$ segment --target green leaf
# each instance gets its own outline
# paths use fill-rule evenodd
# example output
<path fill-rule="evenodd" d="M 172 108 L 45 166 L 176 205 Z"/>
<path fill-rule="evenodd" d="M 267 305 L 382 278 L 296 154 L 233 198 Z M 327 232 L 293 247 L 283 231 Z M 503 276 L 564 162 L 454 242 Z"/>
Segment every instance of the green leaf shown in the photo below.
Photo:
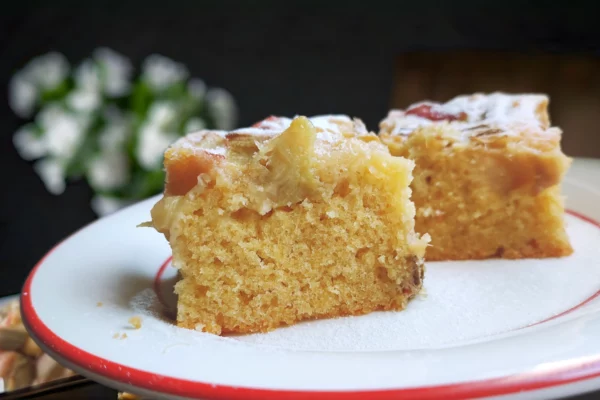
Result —
<path fill-rule="evenodd" d="M 40 102 L 42 104 L 60 100 L 64 99 L 74 86 L 73 80 L 69 78 L 66 79 L 53 89 L 44 91 L 41 93 Z"/>
<path fill-rule="evenodd" d="M 82 143 L 79 148 L 75 153 L 74 158 L 68 162 L 66 169 L 66 175 L 71 178 L 83 176 L 87 170 L 90 159 L 98 152 L 99 148 L 98 138 L 100 129 L 104 126 L 104 121 L 99 115 L 99 113 L 94 113 L 92 121 L 86 132 Z"/>
<path fill-rule="evenodd" d="M 177 100 L 181 99 L 185 97 L 187 93 L 187 89 L 185 83 L 186 82 L 177 82 L 164 90 L 160 97 L 165 98 L 171 100 Z"/>
<path fill-rule="evenodd" d="M 140 80 L 134 85 L 131 96 L 130 100 L 130 104 L 131 110 L 135 113 L 138 118 L 143 118 L 147 113 L 150 106 L 154 99 L 153 93 L 150 88 L 147 84 Z"/>

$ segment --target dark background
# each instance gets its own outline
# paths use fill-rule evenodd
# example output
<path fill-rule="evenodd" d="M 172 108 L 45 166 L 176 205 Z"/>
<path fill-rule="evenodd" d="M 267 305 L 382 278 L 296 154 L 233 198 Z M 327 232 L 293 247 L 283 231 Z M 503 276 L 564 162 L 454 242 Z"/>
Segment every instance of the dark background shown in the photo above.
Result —
<path fill-rule="evenodd" d="M 29 270 L 55 243 L 96 218 L 89 206 L 91 192 L 83 182 L 70 185 L 62 196 L 48 194 L 28 162 L 19 159 L 10 138 L 22 122 L 9 109 L 6 100 L 6 87 L 11 74 L 33 57 L 54 50 L 64 53 L 72 64 L 88 56 L 95 47 L 107 46 L 127 56 L 137 65 L 147 55 L 156 52 L 186 64 L 192 75 L 204 79 L 208 85 L 225 87 L 235 95 L 241 110 L 239 125 L 250 124 L 268 115 L 343 113 L 360 116 L 372 130 L 389 109 L 396 58 L 406 52 L 473 50 L 561 53 L 597 55 L 600 45 L 600 27 L 597 2 L 498 1 L 488 2 L 395 1 L 327 2 L 299 1 L 234 2 L 228 1 L 164 2 L 120 2 L 98 1 L 88 4 L 25 1 L 4 5 L 0 17 L 0 85 L 2 92 L 0 103 L 0 166 L 2 187 L 0 191 L 0 296 L 18 292 Z"/>
<path fill-rule="evenodd" d="M 3 90 L 0 102 L 0 168 L 3 186 L 0 196 L 0 296 L 18 292 L 29 270 L 54 244 L 96 217 L 89 207 L 91 192 L 84 183 L 72 183 L 60 197 L 48 194 L 29 163 L 20 159 L 12 145 L 11 136 L 22 122 L 9 109 L 6 100 L 6 87 L 11 74 L 33 57 L 52 50 L 64 53 L 72 64 L 83 60 L 96 46 L 107 46 L 129 57 L 137 65 L 149 54 L 157 52 L 186 64 L 193 75 L 204 79 L 208 85 L 225 87 L 233 93 L 241 109 L 240 125 L 248 125 L 270 114 L 287 115 L 329 113 L 344 113 L 361 117 L 372 130 L 389 109 L 396 57 L 406 52 L 458 50 L 507 50 L 521 52 L 596 53 L 600 44 L 600 30 L 594 1 L 583 2 L 507 1 L 481 2 L 401 1 L 322 2 L 305 0 L 244 2 L 221 1 L 173 2 L 123 2 L 96 1 L 85 6 L 45 1 L 18 2 L 0 12 L 0 86 Z"/>

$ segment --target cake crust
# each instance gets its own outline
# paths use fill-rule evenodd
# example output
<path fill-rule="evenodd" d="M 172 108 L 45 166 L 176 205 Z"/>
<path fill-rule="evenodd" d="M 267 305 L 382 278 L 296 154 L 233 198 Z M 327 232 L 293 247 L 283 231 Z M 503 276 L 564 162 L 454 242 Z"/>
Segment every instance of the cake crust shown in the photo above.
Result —
<path fill-rule="evenodd" d="M 368 132 L 360 121 L 342 115 L 292 119 L 272 117 L 251 127 L 229 132 L 205 131 L 190 135 L 173 144 L 165 153 L 166 182 L 165 195 L 152 209 L 152 224 L 169 239 L 173 252 L 173 262 L 183 276 L 174 289 L 178 295 L 177 322 L 179 326 L 217 334 L 262 332 L 309 319 L 365 314 L 377 310 L 402 310 L 421 289 L 424 270 L 423 258 L 428 241 L 414 232 L 414 206 L 410 200 L 412 161 L 392 156 L 375 134 Z"/>
<path fill-rule="evenodd" d="M 427 260 L 460 260 L 502 257 L 511 259 L 567 256 L 573 252 L 564 227 L 564 205 L 560 190 L 560 185 L 571 161 L 560 148 L 561 129 L 551 126 L 547 110 L 548 98 L 543 95 L 508 95 L 500 92 L 488 95 L 480 94 L 458 97 L 444 104 L 426 102 L 413 105 L 406 110 L 392 110 L 380 125 L 380 139 L 388 145 L 392 154 L 413 159 L 416 163 L 412 185 L 414 201 L 417 207 L 416 231 L 430 233 L 433 239 L 427 254 Z"/>

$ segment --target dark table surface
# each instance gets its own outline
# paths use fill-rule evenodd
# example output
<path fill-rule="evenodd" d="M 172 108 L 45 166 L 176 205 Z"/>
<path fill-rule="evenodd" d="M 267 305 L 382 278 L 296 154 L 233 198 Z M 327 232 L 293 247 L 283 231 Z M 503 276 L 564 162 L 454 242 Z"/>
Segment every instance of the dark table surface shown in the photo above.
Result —
<path fill-rule="evenodd" d="M 387 112 L 392 96 L 395 60 L 400 53 L 411 51 L 467 49 L 511 50 L 529 53 L 539 51 L 600 53 L 600 29 L 596 17 L 600 2 L 580 1 L 569 7 L 549 2 L 507 0 L 500 2 L 476 2 L 467 0 L 415 2 L 299 1 L 262 1 L 252 2 L 207 0 L 174 5 L 162 2 L 160 10 L 151 2 L 97 0 L 91 8 L 60 6 L 61 2 L 24 0 L 14 2 L 0 13 L 0 86 L 4 94 L 11 75 L 33 57 L 52 50 L 63 52 L 72 63 L 80 62 L 98 46 L 108 46 L 125 55 L 137 66 L 145 56 L 157 52 L 186 64 L 192 75 L 204 79 L 208 85 L 224 87 L 233 93 L 240 107 L 240 126 L 248 125 L 269 115 L 344 113 L 362 118 L 368 126 L 374 127 Z M 12 144 L 11 136 L 23 122 L 13 115 L 2 93 L 0 97 L 0 169 L 4 189 L 0 195 L 0 296 L 18 292 L 30 268 L 55 244 L 96 217 L 88 205 L 93 194 L 84 183 L 71 184 L 61 196 L 53 196 L 47 192 L 29 163 L 19 158 Z"/>
<path fill-rule="evenodd" d="M 5 399 L 0 394 L 0 400 L 16 400 L 25 398 L 29 399 L 44 400 L 56 400 L 68 398 L 76 400 L 79 399 L 117 399 L 118 391 L 90 381 L 82 383 L 75 384 L 63 390 L 64 389 L 51 390 L 41 393 L 29 395 L 26 397 L 17 397 L 9 396 Z M 595 392 L 567 398 L 569 400 L 591 400 L 600 398 L 599 392 Z"/>

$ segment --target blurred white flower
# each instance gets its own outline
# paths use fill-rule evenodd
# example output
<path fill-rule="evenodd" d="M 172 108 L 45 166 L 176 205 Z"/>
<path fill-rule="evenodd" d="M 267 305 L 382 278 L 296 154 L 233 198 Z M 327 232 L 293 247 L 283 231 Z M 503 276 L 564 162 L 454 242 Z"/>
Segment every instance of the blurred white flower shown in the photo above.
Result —
<path fill-rule="evenodd" d="M 102 104 L 102 100 L 99 92 L 92 90 L 87 90 L 82 88 L 75 90 L 68 95 L 66 99 L 67 104 L 72 110 L 80 112 L 91 112 L 95 110 Z"/>
<path fill-rule="evenodd" d="M 33 125 L 25 125 L 16 132 L 13 137 L 13 143 L 19 154 L 24 159 L 30 161 L 46 155 L 47 151 L 47 144 L 43 137 L 37 134 Z"/>
<path fill-rule="evenodd" d="M 160 101 L 155 103 L 149 108 L 147 122 L 140 128 L 136 153 L 137 158 L 140 164 L 144 169 L 151 170 L 159 167 L 164 152 L 170 144 L 178 138 L 178 134 L 169 130 L 172 128 L 173 122 L 177 122 L 177 111 L 176 107 L 173 103 L 166 101 Z"/>
<path fill-rule="evenodd" d="M 131 127 L 128 120 L 116 110 L 114 113 L 109 112 L 105 113 L 106 123 L 99 133 L 99 144 L 101 151 L 121 151 L 131 132 Z"/>
<path fill-rule="evenodd" d="M 207 91 L 206 85 L 203 80 L 196 78 L 191 78 L 188 83 L 187 88 L 191 96 L 197 99 L 202 100 L 206 93 L 206 89 Z"/>
<path fill-rule="evenodd" d="M 143 169 L 152 170 L 160 167 L 164 152 L 170 144 L 176 140 L 179 135 L 162 131 L 158 125 L 146 123 L 140 130 L 136 152 L 136 156 Z"/>
<path fill-rule="evenodd" d="M 9 89 L 8 100 L 11 108 L 20 118 L 27 118 L 32 115 L 38 99 L 38 90 L 31 80 L 28 79 L 23 72 L 19 72 L 12 77 L 9 83 Z"/>
<path fill-rule="evenodd" d="M 126 184 L 130 179 L 130 166 L 129 157 L 124 146 L 130 132 L 130 127 L 127 118 L 117 108 L 109 107 L 104 112 L 105 123 L 104 127 L 100 130 L 98 141 L 100 149 L 100 153 L 90 161 L 88 166 L 87 177 L 90 184 L 95 190 L 109 190 L 118 188 Z"/>
<path fill-rule="evenodd" d="M 90 184 L 93 188 L 100 191 L 116 189 L 126 184 L 129 180 L 129 161 L 126 153 L 118 151 L 106 151 L 100 153 L 89 162 L 87 173 L 87 177 Z"/>
<path fill-rule="evenodd" d="M 41 109 L 35 118 L 35 121 L 42 130 L 47 130 L 51 128 L 59 119 L 65 112 L 64 108 L 55 103 L 51 103 Z"/>
<path fill-rule="evenodd" d="M 84 89 L 90 91 L 100 91 L 101 87 L 101 81 L 100 74 L 96 65 L 90 58 L 84 61 L 75 69 L 74 76 L 75 83 L 78 88 Z"/>
<path fill-rule="evenodd" d="M 188 78 L 189 73 L 185 66 L 161 55 L 154 54 L 147 57 L 144 61 L 142 67 L 142 76 L 143 78 L 153 90 L 160 91 L 176 83 L 181 82 Z"/>
<path fill-rule="evenodd" d="M 209 110 L 212 114 L 215 122 L 216 128 L 222 130 L 231 130 L 234 128 L 237 121 L 237 108 L 233 96 L 229 92 L 224 89 L 217 88 L 209 90 L 206 96 L 207 104 Z"/>
<path fill-rule="evenodd" d="M 194 117 L 189 119 L 186 123 L 185 128 L 185 133 L 196 132 L 201 130 L 206 129 L 206 124 L 204 120 L 200 118 L 196 117 Z"/>
<path fill-rule="evenodd" d="M 104 215 L 152 193 L 159 193 L 162 188 L 161 180 L 154 177 L 161 172 L 164 151 L 183 134 L 208 128 L 231 129 L 235 126 L 237 115 L 236 105 L 230 93 L 222 89 L 207 90 L 206 84 L 200 79 L 190 78 L 188 70 L 184 65 L 157 54 L 146 57 L 139 80 L 150 88 L 151 94 L 131 90 L 134 79 L 132 65 L 127 58 L 107 48 L 98 48 L 72 71 L 65 57 L 57 53 L 50 53 L 32 60 L 23 70 L 15 74 L 9 84 L 9 103 L 15 113 L 23 118 L 34 117 L 34 122 L 22 127 L 13 136 L 14 146 L 23 159 L 35 161 L 34 168 L 50 192 L 56 194 L 64 192 L 67 178 L 80 177 L 82 167 L 88 182 L 96 193 L 104 193 L 93 198 L 92 205 L 97 214 Z M 93 157 L 78 153 L 84 150 L 97 151 Z M 124 101 L 106 101 L 117 96 Z M 169 91 L 175 85 L 183 91 Z M 121 193 L 123 187 L 131 189 Z M 135 143 L 134 150 L 128 147 Z"/>
<path fill-rule="evenodd" d="M 111 214 L 128 205 L 132 202 L 117 198 L 101 195 L 97 195 L 92 198 L 91 202 L 91 206 L 93 210 L 97 215 L 101 216 L 105 216 Z"/>
<path fill-rule="evenodd" d="M 133 68 L 129 60 L 120 54 L 108 48 L 99 48 L 93 53 L 94 58 L 104 69 L 103 83 L 104 91 L 108 97 L 119 97 L 128 94 L 131 88 L 130 80 Z"/>
<path fill-rule="evenodd" d="M 56 52 L 51 52 L 33 59 L 25 68 L 23 71 L 28 78 L 30 80 L 43 90 L 51 90 L 57 88 L 67 77 L 70 71 L 70 67 L 68 62 L 64 55 Z"/>
<path fill-rule="evenodd" d="M 43 132 L 48 148 L 48 153 L 53 156 L 64 160 L 68 160 L 72 158 L 81 144 L 86 134 L 86 120 L 82 117 L 77 117 L 64 112 L 53 115 L 44 125 L 45 131 Z"/>
<path fill-rule="evenodd" d="M 80 64 L 75 71 L 75 75 L 76 90 L 78 93 L 78 100 L 82 101 L 83 107 L 83 111 L 87 111 L 85 104 L 91 104 L 85 102 L 84 99 L 92 100 L 97 98 L 100 103 L 103 93 L 108 97 L 118 97 L 123 96 L 129 93 L 131 88 L 131 83 L 130 81 L 133 69 L 128 59 L 108 48 L 99 48 L 94 51 L 93 55 L 93 59 L 87 59 Z"/>
<path fill-rule="evenodd" d="M 65 180 L 65 170 L 63 164 L 58 160 L 50 158 L 46 158 L 36 162 L 33 167 L 36 172 L 39 176 L 49 192 L 56 195 L 63 193 L 66 185 Z"/>
<path fill-rule="evenodd" d="M 164 101 L 160 101 L 153 103 L 148 112 L 148 122 L 153 125 L 156 125 L 162 129 L 165 129 L 175 121 L 177 117 L 177 110 L 176 106 L 172 102 Z"/>

